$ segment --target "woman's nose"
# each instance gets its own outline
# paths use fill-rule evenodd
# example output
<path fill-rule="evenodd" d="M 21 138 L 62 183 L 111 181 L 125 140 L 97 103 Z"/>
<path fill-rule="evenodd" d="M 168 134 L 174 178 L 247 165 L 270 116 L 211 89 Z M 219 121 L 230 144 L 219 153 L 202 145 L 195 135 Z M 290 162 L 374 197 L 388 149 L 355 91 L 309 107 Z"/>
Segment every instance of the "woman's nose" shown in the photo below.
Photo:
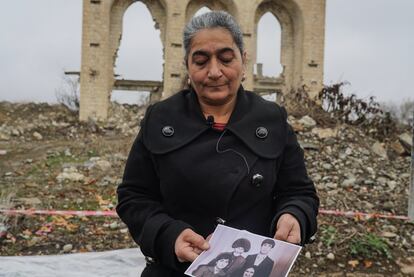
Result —
<path fill-rule="evenodd" d="M 208 77 L 211 79 L 218 79 L 222 76 L 222 72 L 220 68 L 220 66 L 217 60 L 213 59 L 212 59 L 210 63 L 210 65 L 208 73 Z"/>

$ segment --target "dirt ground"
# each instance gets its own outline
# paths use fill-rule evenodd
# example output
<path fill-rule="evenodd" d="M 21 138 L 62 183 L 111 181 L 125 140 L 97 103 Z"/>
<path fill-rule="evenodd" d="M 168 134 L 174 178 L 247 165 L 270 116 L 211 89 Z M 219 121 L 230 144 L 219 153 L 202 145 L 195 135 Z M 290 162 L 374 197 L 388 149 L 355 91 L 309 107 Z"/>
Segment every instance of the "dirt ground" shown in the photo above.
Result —
<path fill-rule="evenodd" d="M 12 104 L 4 102 L 0 104 L 0 208 L 59 210 L 112 210 L 116 204 L 116 188 L 120 181 L 128 152 L 137 132 L 143 109 L 135 106 L 114 105 L 112 116 L 106 124 L 78 123 L 76 114 L 63 107 L 44 104 Z M 407 209 L 411 159 L 408 155 L 391 153 L 389 145 L 394 141 L 381 144 L 385 151 L 385 157 L 372 148 L 376 141 L 361 130 L 353 126 L 340 125 L 328 128 L 303 122 L 297 117 L 289 120 L 294 126 L 305 153 L 309 173 L 315 182 L 321 201 L 321 208 L 374 213 L 407 215 Z M 359 217 L 349 218 L 341 216 L 320 215 L 318 219 L 319 229 L 314 243 L 306 246 L 302 251 L 292 271 L 292 276 L 414 276 L 414 224 L 404 220 L 366 219 Z M 0 213 L 0 255 L 42 255 L 98 251 L 136 247 L 125 226 L 118 218 L 104 217 L 55 216 L 6 216 Z M 320 130 L 332 130 L 332 134 L 328 136 Z"/>

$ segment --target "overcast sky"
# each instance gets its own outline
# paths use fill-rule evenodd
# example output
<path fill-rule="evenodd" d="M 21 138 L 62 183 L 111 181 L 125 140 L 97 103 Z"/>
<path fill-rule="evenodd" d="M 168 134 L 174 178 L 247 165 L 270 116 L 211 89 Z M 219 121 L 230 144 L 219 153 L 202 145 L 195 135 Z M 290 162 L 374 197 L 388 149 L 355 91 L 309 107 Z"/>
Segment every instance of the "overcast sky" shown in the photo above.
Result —
<path fill-rule="evenodd" d="M 409 80 L 414 71 L 414 15 L 414 0 L 327 0 L 325 50 L 325 83 L 344 81 L 351 82 L 345 90 L 364 98 L 373 95 L 380 101 L 391 101 L 400 102 L 408 98 L 414 99 L 413 83 Z M 82 14 L 82 0 L 16 0 L 3 2 L 0 11 L 0 100 L 15 101 L 56 101 L 55 92 L 61 85 L 64 70 L 78 71 L 80 66 Z M 162 68 L 162 52 L 159 34 L 154 28 L 152 19 L 148 11 L 142 3 L 135 3 L 127 11 L 124 17 L 124 32 L 115 71 L 125 78 L 161 80 Z M 277 74 L 280 70 L 278 55 L 280 28 L 275 18 L 266 13 L 259 26 L 258 62 L 264 62 L 264 73 L 268 75 Z"/>

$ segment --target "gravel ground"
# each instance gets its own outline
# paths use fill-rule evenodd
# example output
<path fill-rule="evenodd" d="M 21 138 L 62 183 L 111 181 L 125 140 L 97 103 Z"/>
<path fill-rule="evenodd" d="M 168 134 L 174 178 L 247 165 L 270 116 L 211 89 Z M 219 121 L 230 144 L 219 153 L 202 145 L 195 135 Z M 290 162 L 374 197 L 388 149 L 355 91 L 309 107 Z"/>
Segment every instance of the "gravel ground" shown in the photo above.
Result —
<path fill-rule="evenodd" d="M 2 102 L 0 106 L 0 208 L 72 210 L 112 210 L 116 204 L 116 187 L 119 183 L 129 149 L 138 130 L 144 107 L 113 104 L 109 120 L 102 125 L 94 122 L 78 123 L 76 114 L 59 105 L 37 104 L 14 104 Z M 407 215 L 411 157 L 404 149 L 404 130 L 380 141 L 373 138 L 368 130 L 345 124 L 324 125 L 310 117 L 290 117 L 289 121 L 293 126 L 304 149 L 308 170 L 317 187 L 323 209 L 402 215 Z M 320 215 L 318 232 L 314 243 L 304 247 L 293 269 L 291 276 L 414 276 L 414 224 L 401 220 L 390 220 L 370 218 Z M 125 226 L 118 218 L 98 217 L 45 216 L 7 216 L 0 214 L 0 256 L 40 255 L 91 252 L 136 247 L 129 235 Z"/>

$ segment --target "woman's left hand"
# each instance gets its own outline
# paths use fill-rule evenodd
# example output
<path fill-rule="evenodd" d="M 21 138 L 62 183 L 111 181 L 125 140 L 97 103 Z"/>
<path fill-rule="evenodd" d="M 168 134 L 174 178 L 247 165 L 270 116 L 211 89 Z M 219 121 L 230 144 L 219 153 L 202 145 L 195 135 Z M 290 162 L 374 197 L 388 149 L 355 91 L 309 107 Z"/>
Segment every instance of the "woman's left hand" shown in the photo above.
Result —
<path fill-rule="evenodd" d="M 276 228 L 276 233 L 274 237 L 276 239 L 286 241 L 291 243 L 298 244 L 301 242 L 301 232 L 299 223 L 295 217 L 290 214 L 286 213 L 279 217 Z"/>
<path fill-rule="evenodd" d="M 179 262 L 193 262 L 198 256 L 201 252 L 208 249 L 209 245 L 207 241 L 200 235 L 196 233 L 188 228 L 181 232 L 181 233 L 176 240 L 175 245 L 175 253 Z"/>

